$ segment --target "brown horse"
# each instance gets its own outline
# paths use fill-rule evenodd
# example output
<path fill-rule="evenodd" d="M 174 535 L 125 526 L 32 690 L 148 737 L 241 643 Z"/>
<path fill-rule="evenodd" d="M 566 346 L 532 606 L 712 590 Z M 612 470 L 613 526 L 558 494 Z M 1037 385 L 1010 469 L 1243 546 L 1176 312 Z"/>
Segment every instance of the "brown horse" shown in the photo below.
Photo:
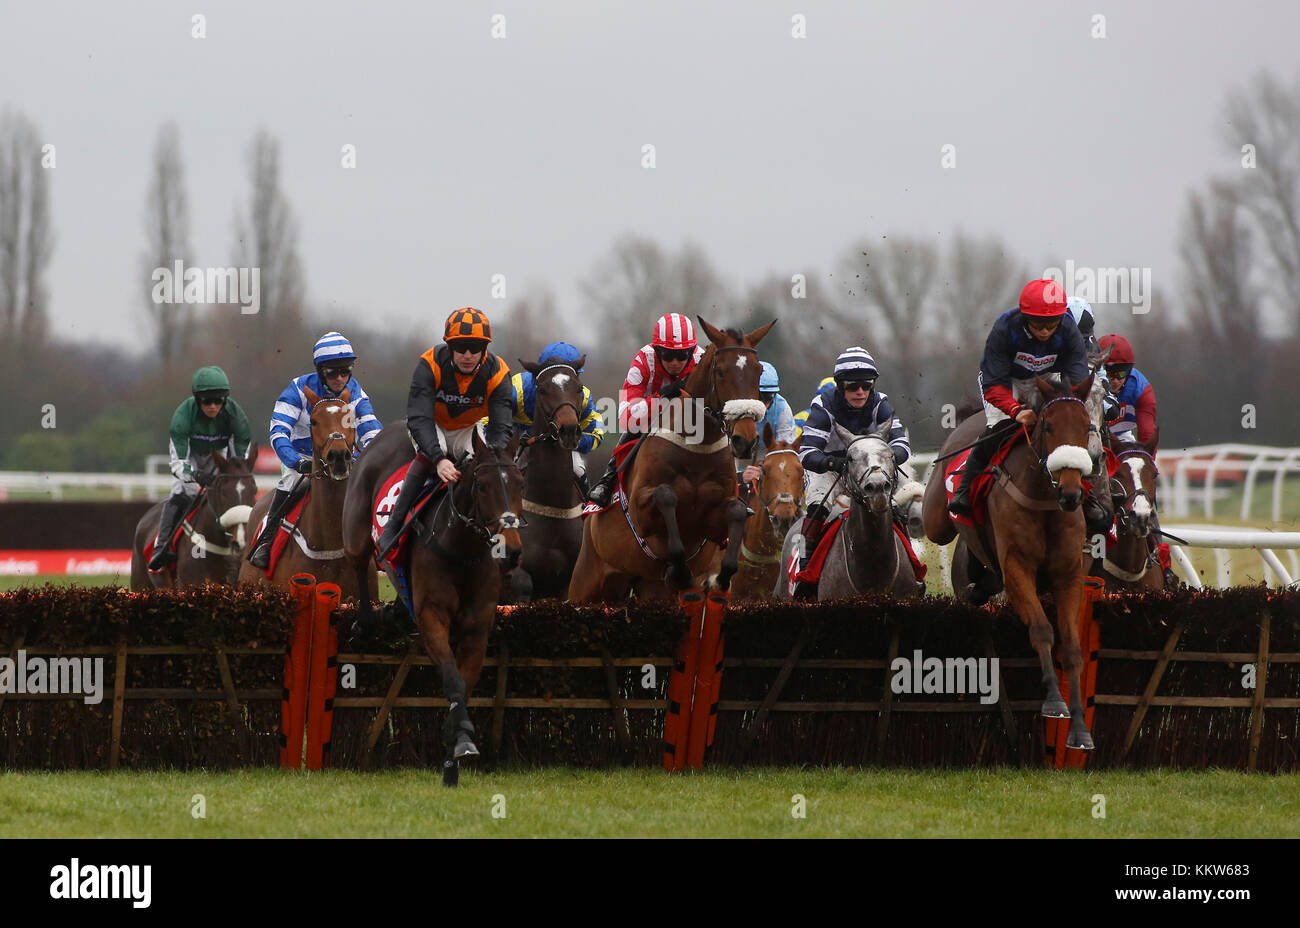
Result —
<path fill-rule="evenodd" d="M 523 504 L 526 521 L 521 529 L 523 551 L 520 566 L 510 573 L 511 584 L 503 593 L 503 603 L 565 596 L 582 541 L 582 495 L 574 477 L 573 456 L 582 437 L 578 415 L 585 404 L 583 386 L 578 370 L 585 365 L 585 355 L 573 365 L 559 360 L 538 364 L 520 360 L 524 369 L 533 375 L 536 393 L 532 434 L 526 441 L 522 465 L 525 477 Z"/>
<path fill-rule="evenodd" d="M 754 514 L 747 519 L 739 557 L 739 568 L 732 582 L 732 600 L 768 598 L 779 575 L 782 541 L 792 525 L 802 514 L 802 499 L 804 487 L 804 470 L 797 451 L 800 440 L 793 442 L 775 442 L 770 423 L 765 423 L 763 437 L 766 452 L 761 464 L 762 474 L 757 484 L 752 487 L 749 497 Z"/>
<path fill-rule="evenodd" d="M 760 365 L 755 348 L 776 321 L 745 335 L 735 329 L 721 330 L 699 318 L 711 342 L 685 384 L 682 403 L 661 401 L 661 417 L 635 451 L 622 479 L 628 502 L 627 514 L 619 504 L 585 518 L 581 549 L 567 595 L 573 602 L 619 602 L 633 590 L 643 597 L 667 598 L 697 585 L 696 578 L 706 573 L 721 545 L 728 545 L 717 578 L 717 588 L 726 591 L 738 566 L 740 543 L 749 511 L 738 497 L 734 458 L 748 456 L 757 439 L 756 422 L 767 413 L 759 392 Z M 690 410 L 699 409 L 702 400 L 702 428 L 689 435 Z"/>
<path fill-rule="evenodd" d="M 451 707 L 443 730 L 447 750 L 443 771 L 443 785 L 457 786 L 460 759 L 476 756 L 475 730 L 467 714 L 467 698 L 479 678 L 494 621 L 505 570 L 517 565 L 521 551 L 518 512 L 522 510 L 523 476 L 516 462 L 520 442 L 516 435 L 499 454 L 486 446 L 477 426 L 472 437 L 472 454 L 457 465 L 462 477 L 422 510 L 414 527 L 407 573 L 418 630 L 429 657 L 441 673 L 444 694 Z M 378 493 L 392 473 L 415 456 L 403 421 L 384 428 L 359 458 L 344 507 L 344 545 L 349 561 L 359 574 L 371 559 L 374 547 L 370 518 L 379 502 Z M 360 607 L 363 622 L 369 617 L 370 605 L 363 600 Z M 385 563 L 385 569 L 400 590 L 399 580 Z M 458 638 L 453 654 L 451 635 Z"/>
<path fill-rule="evenodd" d="M 923 515 L 927 536 L 936 544 L 945 545 L 958 534 L 983 565 L 999 570 L 1010 602 L 1029 629 L 1030 641 L 1039 658 L 1042 681 L 1046 694 L 1041 713 L 1048 718 L 1072 718 L 1066 746 L 1089 751 L 1094 745 L 1085 723 L 1081 695 L 1081 656 L 1079 629 L 1083 592 L 1084 519 L 1080 507 L 1084 493 L 1082 475 L 1093 467 L 1087 450 L 1090 416 L 1084 401 L 1093 386 L 1091 376 L 1073 389 L 1036 378 L 1039 396 L 1034 405 L 1037 420 L 1027 443 L 1016 445 L 1002 465 L 1003 474 L 988 497 L 988 522 L 980 529 L 953 522 L 947 511 L 944 467 L 935 467 L 926 489 Z M 1062 662 L 1070 682 L 1070 706 L 1063 701 L 1052 663 L 1053 631 L 1037 595 L 1041 579 L 1055 598 Z M 986 418 L 980 413 L 965 420 L 947 439 L 940 455 L 967 445 L 982 435 Z"/>
<path fill-rule="evenodd" d="M 1112 446 L 1119 464 L 1115 477 L 1124 493 L 1124 502 L 1116 508 L 1117 545 L 1094 564 L 1094 574 L 1105 577 L 1107 586 L 1133 590 L 1159 590 L 1164 588 L 1163 571 L 1151 552 L 1148 543 L 1151 532 L 1155 527 L 1156 495 L 1159 472 L 1153 455 L 1158 443 L 1158 431 L 1145 443 L 1116 443 Z"/>
<path fill-rule="evenodd" d="M 313 575 L 318 581 L 339 584 L 342 603 L 378 598 L 377 575 L 372 564 L 364 577 L 359 577 L 344 558 L 342 530 L 342 513 L 356 446 L 355 408 L 350 402 L 350 391 L 346 390 L 336 398 L 321 398 L 308 388 L 303 389 L 309 405 L 313 468 L 308 496 L 289 542 L 276 562 L 271 577 L 244 558 L 240 561 L 239 580 L 240 584 L 264 582 L 287 589 L 293 576 L 304 572 Z M 267 494 L 255 505 L 250 523 L 254 531 L 260 524 L 270 505 L 272 494 Z M 267 526 L 267 531 L 279 531 L 274 526 Z"/>
<path fill-rule="evenodd" d="M 196 585 L 209 581 L 217 583 L 233 583 L 245 541 L 246 527 L 256 496 L 253 466 L 257 453 L 256 443 L 250 443 L 246 458 L 227 457 L 217 450 L 212 453 L 218 472 L 212 484 L 204 491 L 200 510 L 178 546 L 176 564 L 159 574 L 149 574 L 143 549 L 157 534 L 164 500 L 151 507 L 138 522 L 134 535 L 132 555 L 131 587 L 133 591 Z"/>

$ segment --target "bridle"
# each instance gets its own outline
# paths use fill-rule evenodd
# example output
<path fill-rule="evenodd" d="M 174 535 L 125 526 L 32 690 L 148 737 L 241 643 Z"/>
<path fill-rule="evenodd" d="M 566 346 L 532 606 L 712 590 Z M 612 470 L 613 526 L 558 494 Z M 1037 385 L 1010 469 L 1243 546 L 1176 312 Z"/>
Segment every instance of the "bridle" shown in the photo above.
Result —
<path fill-rule="evenodd" d="M 854 482 L 851 472 L 845 474 L 844 483 L 850 498 L 865 506 L 869 506 L 870 502 L 867 492 L 863 488 L 867 479 L 874 473 L 878 471 L 887 475 L 888 479 L 888 495 L 892 498 L 897 486 L 898 471 L 896 466 L 887 469 L 879 464 L 872 464 L 863 474 L 860 482 Z M 845 453 L 848 461 L 849 450 L 859 442 L 870 439 L 874 439 L 880 442 L 889 450 L 889 444 L 875 435 L 863 435 L 856 438 L 846 446 Z"/>
<path fill-rule="evenodd" d="M 1120 508 L 1121 515 L 1119 520 L 1126 525 L 1132 519 L 1137 518 L 1131 509 L 1138 498 L 1145 498 L 1153 511 L 1157 508 L 1153 495 L 1135 481 L 1134 490 L 1130 493 L 1125 490 L 1125 498 Z M 1147 452 L 1139 448 L 1130 448 L 1116 453 L 1117 462 L 1138 454 L 1147 459 L 1151 464 L 1155 479 L 1159 477 L 1158 467 L 1153 457 Z M 1117 481 L 1122 488 L 1122 482 Z"/>
<path fill-rule="evenodd" d="M 478 495 L 474 492 L 479 480 L 479 471 L 485 468 L 493 469 L 501 486 L 503 497 L 508 501 L 509 495 L 503 471 L 504 467 L 522 470 L 514 459 L 507 461 L 485 461 L 476 463 L 470 472 L 471 478 L 468 484 L 472 502 L 469 514 L 463 513 L 458 509 L 454 498 L 458 487 L 451 487 L 438 507 L 439 514 L 445 504 L 452 512 L 446 525 L 451 526 L 453 519 L 471 532 L 482 544 L 491 544 L 494 535 L 493 526 L 500 531 L 517 530 L 528 522 L 507 508 L 489 524 L 480 517 Z M 434 514 L 432 534 L 436 538 L 438 514 Z"/>
<path fill-rule="evenodd" d="M 325 439 L 321 446 L 321 452 L 317 454 L 315 448 L 315 444 L 313 440 L 313 466 L 311 478 L 315 479 L 326 478 L 339 481 L 348 479 L 356 452 L 356 433 L 354 427 L 352 440 L 349 442 L 344 434 L 336 430 L 331 432 Z M 325 460 L 326 448 L 335 442 L 344 442 L 348 457 L 346 470 L 342 477 L 336 477 L 327 470 Z M 313 417 L 320 406 L 327 403 L 336 403 L 355 409 L 351 405 L 336 398 L 321 398 L 311 408 L 309 417 Z M 312 426 L 314 433 L 314 422 Z"/>
<path fill-rule="evenodd" d="M 777 493 L 765 498 L 762 494 L 762 487 L 766 476 L 764 467 L 760 464 L 760 476 L 757 482 L 751 484 L 754 493 L 757 497 L 773 530 L 779 533 L 779 528 L 771 508 L 773 504 L 792 503 L 796 505 L 795 519 L 801 517 L 804 512 L 802 498 L 796 498 L 794 494 L 786 493 Z M 780 454 L 793 454 L 798 460 L 798 453 L 793 449 L 778 449 L 767 452 L 764 457 L 764 465 L 767 458 Z"/>
<path fill-rule="evenodd" d="M 245 474 L 235 474 L 219 473 L 214 475 L 212 484 L 204 488 L 202 506 L 211 513 L 216 530 L 230 542 L 233 548 L 235 545 L 235 536 L 228 532 L 221 522 L 223 513 L 218 511 L 214 503 L 211 487 L 218 481 L 225 479 L 230 480 L 253 479 L 252 472 Z M 244 505 L 239 502 L 234 505 Z"/>
<path fill-rule="evenodd" d="M 515 457 L 516 463 L 527 448 L 538 442 L 555 442 L 560 440 L 560 434 L 554 418 L 566 406 L 573 409 L 576 418 L 581 422 L 581 414 L 576 403 L 566 400 L 550 410 L 544 409 L 540 392 L 537 396 L 537 405 L 538 419 L 548 422 L 547 429 L 535 433 L 522 441 Z M 580 384 L 580 374 L 571 364 L 557 362 L 546 366 L 533 377 L 535 388 L 539 386 L 542 375 L 556 367 L 571 371 L 576 381 Z"/>
<path fill-rule="evenodd" d="M 1085 402 L 1072 395 L 1061 395 L 1053 398 L 1044 403 L 1037 412 L 1037 420 L 1034 430 L 1027 443 L 1030 451 L 1034 456 L 1038 463 L 1039 470 L 1054 490 L 1060 491 L 1060 482 L 1048 469 L 1045 458 L 1040 451 L 1040 446 L 1045 443 L 1046 412 L 1055 404 L 1065 402 L 1077 403 L 1084 408 L 1087 415 L 1087 406 Z"/>
<path fill-rule="evenodd" d="M 757 349 L 739 345 L 721 346 L 713 345 L 714 352 L 710 360 L 706 375 L 709 382 L 709 387 L 704 408 L 705 415 L 721 428 L 729 439 L 733 435 L 735 424 L 740 418 L 746 418 L 746 415 L 736 415 L 728 417 L 724 411 L 713 408 L 716 406 L 725 406 L 718 395 L 715 374 L 719 353 L 726 351 L 738 351 L 751 353 L 756 361 L 758 357 Z M 711 396 L 713 403 L 707 401 Z"/>

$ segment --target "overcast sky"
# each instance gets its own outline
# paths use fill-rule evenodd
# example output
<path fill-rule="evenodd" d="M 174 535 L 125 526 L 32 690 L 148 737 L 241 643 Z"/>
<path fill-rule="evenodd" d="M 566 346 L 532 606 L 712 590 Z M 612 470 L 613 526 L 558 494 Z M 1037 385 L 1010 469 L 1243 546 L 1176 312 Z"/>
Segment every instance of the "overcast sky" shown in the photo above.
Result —
<path fill-rule="evenodd" d="M 1293 2 L 1004 2 L 884 2 L 805 0 L 448 3 L 96 2 L 7 3 L 0 28 L 0 101 L 31 117 L 58 155 L 51 188 L 56 249 L 48 273 L 53 327 L 66 334 L 140 348 L 147 343 L 138 277 L 148 173 L 158 125 L 170 119 L 179 125 L 195 255 L 204 266 L 231 263 L 235 206 L 248 200 L 247 149 L 258 126 L 280 140 L 285 189 L 299 222 L 311 304 L 355 308 L 367 320 L 433 334 L 449 310 L 467 304 L 501 310 L 490 294 L 491 274 L 505 273 L 510 298 L 550 285 L 565 310 L 578 307 L 577 284 L 621 232 L 644 234 L 673 249 L 695 240 L 733 286 L 774 273 L 828 273 L 847 246 L 864 235 L 905 232 L 945 239 L 956 229 L 998 235 L 1032 265 L 1054 256 L 1088 266 L 1149 266 L 1159 289 L 1175 285 L 1177 227 L 1187 190 L 1240 167 L 1216 138 L 1225 94 L 1263 67 L 1290 81 L 1296 75 L 1300 4 Z M 193 13 L 206 15 L 207 38 L 191 38 Z M 641 168 L 641 145 L 656 145 L 656 168 Z M 506 39 L 491 38 L 492 14 L 505 16 Z M 793 15 L 806 16 L 807 38 L 791 38 Z M 944 144 L 956 145 L 956 169 L 939 164 Z M 344 144 L 356 145 L 356 169 L 340 166 Z M 1106 38 L 1092 38 L 1096 13 L 1105 15 Z"/>

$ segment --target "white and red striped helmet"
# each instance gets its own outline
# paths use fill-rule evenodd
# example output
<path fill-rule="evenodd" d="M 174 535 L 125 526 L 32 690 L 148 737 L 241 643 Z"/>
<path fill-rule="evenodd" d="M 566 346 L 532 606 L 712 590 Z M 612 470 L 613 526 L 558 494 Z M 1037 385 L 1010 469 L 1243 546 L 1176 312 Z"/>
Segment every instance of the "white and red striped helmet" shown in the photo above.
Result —
<path fill-rule="evenodd" d="M 687 315 L 677 313 L 668 313 L 661 317 L 655 324 L 652 346 L 672 350 L 677 350 L 693 348 L 697 345 L 694 327 Z"/>

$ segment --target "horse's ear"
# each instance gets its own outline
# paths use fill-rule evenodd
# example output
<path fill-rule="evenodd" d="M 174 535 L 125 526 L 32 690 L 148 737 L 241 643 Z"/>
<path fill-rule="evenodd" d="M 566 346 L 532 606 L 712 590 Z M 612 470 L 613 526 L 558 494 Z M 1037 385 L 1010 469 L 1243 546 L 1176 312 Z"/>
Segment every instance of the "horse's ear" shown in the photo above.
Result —
<path fill-rule="evenodd" d="M 872 433 L 874 436 L 887 443 L 889 442 L 889 437 L 892 425 L 892 420 L 886 420 L 881 426 Z"/>
<path fill-rule="evenodd" d="M 475 457 L 480 456 L 480 452 L 486 449 L 486 444 L 480 435 L 481 429 L 486 427 L 481 423 L 477 423 L 472 431 L 472 437 L 471 444 Z"/>
<path fill-rule="evenodd" d="M 303 392 L 309 407 L 314 407 L 317 402 L 319 402 L 319 396 L 309 387 L 303 387 Z"/>
<path fill-rule="evenodd" d="M 1111 355 L 1115 346 L 1112 344 L 1103 349 L 1098 358 L 1098 365 L 1104 365 Z"/>
<path fill-rule="evenodd" d="M 723 332 L 708 322 L 701 316 L 696 317 L 712 343 L 717 344 L 721 344 L 725 342 L 726 338 Z"/>
<path fill-rule="evenodd" d="M 1140 446 L 1149 454 L 1154 455 L 1158 446 L 1159 430 L 1158 425 L 1153 431 L 1148 441 Z"/>
<path fill-rule="evenodd" d="M 1077 386 L 1073 388 L 1073 392 L 1076 398 L 1086 399 L 1091 392 L 1095 377 L 1095 374 L 1090 374 L 1084 381 Z"/>
<path fill-rule="evenodd" d="M 351 397 L 350 392 L 350 388 L 345 388 L 343 392 L 339 395 L 338 399 L 344 403 L 350 403 Z"/>
<path fill-rule="evenodd" d="M 846 447 L 851 444 L 858 436 L 854 433 L 844 427 L 837 422 L 835 426 L 836 433 L 839 437 L 841 441 Z"/>
<path fill-rule="evenodd" d="M 580 371 L 584 369 L 586 363 L 587 355 L 583 353 L 579 358 L 572 366 L 575 368 L 575 371 Z"/>
<path fill-rule="evenodd" d="M 541 369 L 540 365 L 534 362 L 526 361 L 522 359 L 518 359 L 522 369 L 535 377 Z"/>
<path fill-rule="evenodd" d="M 1034 379 L 1036 387 L 1041 398 L 1053 397 L 1059 394 L 1060 388 L 1056 385 L 1040 376 L 1036 375 Z"/>
<path fill-rule="evenodd" d="M 249 471 L 253 470 L 258 454 L 258 446 L 256 441 L 250 441 L 245 462 Z"/>
<path fill-rule="evenodd" d="M 762 435 L 764 447 L 770 449 L 774 442 L 773 431 L 770 422 L 765 422 Z"/>
<path fill-rule="evenodd" d="M 804 434 L 803 432 L 800 432 L 791 446 L 792 450 L 798 451 L 801 445 Z"/>
<path fill-rule="evenodd" d="M 775 324 L 777 320 L 775 320 L 751 332 L 744 336 L 744 342 L 750 347 L 756 347 L 759 343 L 768 333 Z"/>
<path fill-rule="evenodd" d="M 225 471 L 228 463 L 227 458 L 218 450 L 213 450 L 213 458 L 215 462 L 222 471 Z"/>

